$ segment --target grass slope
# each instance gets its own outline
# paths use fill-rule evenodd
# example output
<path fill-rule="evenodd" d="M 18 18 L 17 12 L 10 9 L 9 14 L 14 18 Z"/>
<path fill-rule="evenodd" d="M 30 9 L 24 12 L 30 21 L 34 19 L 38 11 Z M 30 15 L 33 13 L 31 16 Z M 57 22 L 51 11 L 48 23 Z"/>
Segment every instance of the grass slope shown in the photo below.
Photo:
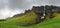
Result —
<path fill-rule="evenodd" d="M 10 19 L 6 21 L 0 22 L 0 28 L 60 28 L 60 18 L 57 14 L 55 18 L 53 18 L 50 20 L 45 21 L 35 25 L 28 26 L 24 27 L 26 26 L 20 26 L 23 25 L 29 24 L 33 23 L 31 24 L 35 23 L 35 18 L 37 18 L 37 15 L 33 12 L 29 13 L 28 13 L 23 16 Z M 57 16 L 58 16 L 58 17 L 57 18 Z"/>
<path fill-rule="evenodd" d="M 36 20 L 37 16 L 34 12 L 29 12 L 31 13 L 27 13 L 23 16 L 17 17 L 11 19 L 5 20 L 7 21 L 0 22 L 0 28 L 22 28 L 20 27 L 24 28 L 26 28 L 21 26 L 22 25 L 27 25 L 25 26 L 30 25 L 35 23 L 35 18 Z"/>
<path fill-rule="evenodd" d="M 58 13 L 54 13 L 54 15 L 55 17 L 51 19 L 38 24 L 30 27 L 31 28 L 60 28 L 60 14 Z"/>
<path fill-rule="evenodd" d="M 46 21 L 43 22 L 36 25 L 30 26 L 30 28 L 60 28 L 60 18 L 53 18 L 53 19 Z"/>

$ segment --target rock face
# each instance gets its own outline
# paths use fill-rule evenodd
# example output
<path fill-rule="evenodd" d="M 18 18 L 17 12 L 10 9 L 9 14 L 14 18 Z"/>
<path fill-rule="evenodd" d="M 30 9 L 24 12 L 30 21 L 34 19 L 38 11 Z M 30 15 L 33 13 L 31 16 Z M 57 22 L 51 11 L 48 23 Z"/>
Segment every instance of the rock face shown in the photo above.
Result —
<path fill-rule="evenodd" d="M 51 6 L 53 5 L 50 6 L 46 5 L 45 7 L 45 11 L 46 17 L 50 18 L 50 19 L 54 17 L 54 15 L 52 14 L 56 13 L 60 13 L 60 7 L 56 6 Z"/>
<path fill-rule="evenodd" d="M 60 10 L 60 7 L 56 6 L 51 6 L 53 5 L 50 6 L 46 5 L 45 7 L 46 11 L 55 12 L 53 13 L 57 12 L 57 14 Z"/>
<path fill-rule="evenodd" d="M 42 16 L 44 12 L 44 6 L 33 6 L 32 10 L 35 12 L 36 12 L 37 15 Z"/>
<path fill-rule="evenodd" d="M 42 21 L 41 18 L 43 16 L 44 12 L 44 6 L 33 6 L 32 11 L 34 11 L 38 16 L 36 20 L 36 23 L 38 23 Z"/>
<path fill-rule="evenodd" d="M 39 15 L 39 16 L 43 16 L 44 13 L 47 15 L 48 13 L 60 13 L 60 7 L 57 6 L 52 6 L 52 5 L 51 6 L 46 5 L 46 6 L 33 6 L 32 10 L 35 12 L 36 12 L 37 15 Z M 44 9 L 45 9 L 45 10 Z M 44 11 L 45 11 L 45 12 Z"/>
<path fill-rule="evenodd" d="M 38 15 L 38 19 L 36 19 L 36 22 L 40 22 L 42 20 L 46 19 L 51 18 L 55 17 L 54 16 L 53 14 L 56 13 L 60 13 L 60 7 L 56 6 L 51 6 L 53 5 L 49 6 L 47 5 L 45 6 L 33 6 L 32 10 Z M 42 15 L 44 18 L 44 19 L 41 19 Z M 45 12 L 45 17 L 44 15 Z M 47 17 L 48 17 L 49 18 L 47 18 Z"/>

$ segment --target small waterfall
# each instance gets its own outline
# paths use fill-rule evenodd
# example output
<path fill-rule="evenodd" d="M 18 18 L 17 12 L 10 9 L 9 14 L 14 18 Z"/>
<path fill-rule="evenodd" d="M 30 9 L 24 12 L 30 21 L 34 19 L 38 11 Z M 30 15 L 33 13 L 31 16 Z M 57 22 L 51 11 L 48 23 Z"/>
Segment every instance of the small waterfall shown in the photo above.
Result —
<path fill-rule="evenodd" d="M 45 18 L 45 3 L 44 5 L 44 12 L 42 17 L 40 18 L 43 19 Z"/>

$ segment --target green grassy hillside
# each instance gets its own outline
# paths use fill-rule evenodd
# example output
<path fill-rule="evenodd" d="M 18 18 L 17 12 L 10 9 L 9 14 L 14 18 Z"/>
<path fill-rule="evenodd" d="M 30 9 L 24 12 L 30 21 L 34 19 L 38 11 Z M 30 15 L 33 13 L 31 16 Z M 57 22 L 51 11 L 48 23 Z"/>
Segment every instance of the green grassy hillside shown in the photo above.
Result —
<path fill-rule="evenodd" d="M 21 28 L 19 27 L 24 25 L 27 26 L 35 23 L 35 21 L 37 17 L 37 15 L 33 12 L 29 12 L 31 13 L 26 13 L 25 15 L 18 17 L 16 17 L 11 19 L 5 20 L 7 21 L 0 22 L 0 28 L 18 28 L 16 27 Z"/>
<path fill-rule="evenodd" d="M 36 25 L 29 27 L 32 28 L 60 28 L 60 18 L 53 18 L 53 19 L 46 21 L 43 22 Z"/>
<path fill-rule="evenodd" d="M 34 24 L 35 23 L 35 20 L 37 18 L 37 15 L 34 12 L 26 13 L 25 15 L 19 17 L 15 17 L 16 18 L 9 19 L 5 21 L 0 22 L 0 28 L 60 28 L 60 17 L 57 17 L 59 15 L 55 14 L 57 16 L 51 19 L 46 21 L 46 20 L 38 24 Z M 31 25 L 31 24 L 34 24 L 34 25 Z M 28 26 L 28 25 L 31 25 L 31 26 Z M 24 27 L 23 25 L 25 25 Z"/>
<path fill-rule="evenodd" d="M 46 20 L 36 25 L 31 26 L 30 28 L 60 28 L 60 14 L 59 13 L 55 13 L 53 14 L 55 17 L 49 20 Z"/>

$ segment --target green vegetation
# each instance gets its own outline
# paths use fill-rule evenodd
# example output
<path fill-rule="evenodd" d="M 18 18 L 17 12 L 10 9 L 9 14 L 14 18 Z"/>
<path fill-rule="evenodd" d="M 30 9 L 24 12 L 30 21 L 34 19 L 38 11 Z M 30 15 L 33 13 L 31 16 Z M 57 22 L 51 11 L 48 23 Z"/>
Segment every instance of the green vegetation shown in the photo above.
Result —
<path fill-rule="evenodd" d="M 60 28 L 60 18 L 53 18 L 53 19 L 46 21 L 45 21 L 41 23 L 30 27 L 31 28 Z"/>
<path fill-rule="evenodd" d="M 60 28 L 60 17 L 55 17 L 49 20 L 46 20 L 40 23 L 39 24 L 34 24 L 35 23 L 35 21 L 37 17 L 37 15 L 33 12 L 29 12 L 31 13 L 26 13 L 25 15 L 18 17 L 14 17 L 16 18 L 9 19 L 5 21 L 0 22 L 0 28 Z M 57 14 L 54 15 L 59 16 Z M 27 26 L 30 25 L 32 25 L 31 26 Z M 33 24 L 35 25 L 33 25 L 30 24 Z M 25 25 L 25 26 L 24 27 L 24 25 Z"/>
<path fill-rule="evenodd" d="M 31 13 L 27 13 L 24 15 L 19 17 L 15 17 L 11 19 L 5 20 L 7 21 L 0 22 L 0 27 L 3 28 L 15 28 L 19 27 L 20 28 L 20 26 L 25 26 L 23 25 L 27 26 L 35 23 L 35 21 L 37 17 L 37 15 L 33 12 L 29 12 Z"/>

